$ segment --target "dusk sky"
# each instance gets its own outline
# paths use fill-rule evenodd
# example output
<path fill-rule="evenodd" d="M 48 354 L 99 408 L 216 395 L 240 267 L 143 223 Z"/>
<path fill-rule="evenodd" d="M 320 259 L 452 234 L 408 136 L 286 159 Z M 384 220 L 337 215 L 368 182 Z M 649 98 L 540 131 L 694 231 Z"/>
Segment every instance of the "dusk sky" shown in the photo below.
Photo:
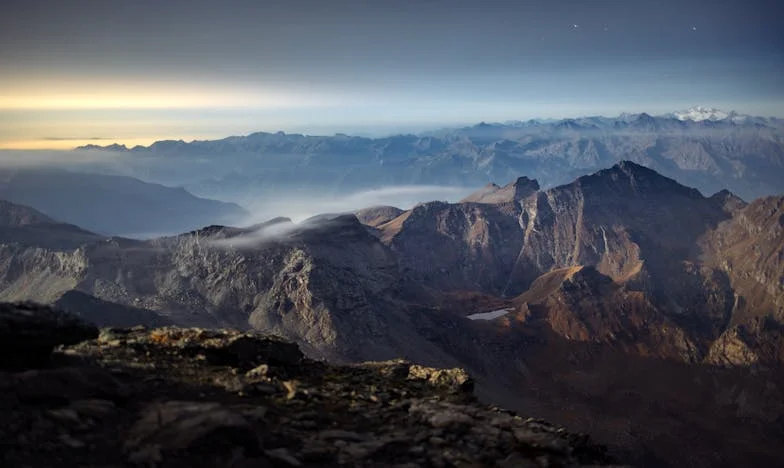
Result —
<path fill-rule="evenodd" d="M 656 114 L 679 110 L 698 104 L 763 116 L 784 116 L 784 3 L 780 0 L 540 0 L 383 0 L 208 1 L 204 0 L 3 0 L 0 10 L 0 148 L 64 148 L 86 143 L 147 144 L 157 139 L 204 139 L 260 131 L 379 134 L 485 121 L 645 112 Z"/>

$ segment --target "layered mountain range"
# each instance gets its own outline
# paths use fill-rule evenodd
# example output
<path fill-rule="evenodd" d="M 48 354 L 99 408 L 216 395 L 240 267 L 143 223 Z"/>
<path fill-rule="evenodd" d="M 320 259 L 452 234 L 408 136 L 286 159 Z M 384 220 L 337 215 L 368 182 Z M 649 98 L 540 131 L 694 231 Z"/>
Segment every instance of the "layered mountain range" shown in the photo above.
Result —
<path fill-rule="evenodd" d="M 236 204 L 196 197 L 182 188 L 174 188 L 146 182 L 132 177 L 47 168 L 24 168 L 0 169 L 0 199 L 32 207 L 52 218 L 108 235 L 120 235 L 138 237 L 153 237 L 190 230 L 214 222 L 231 224 L 242 222 L 249 214 Z"/>
<path fill-rule="evenodd" d="M 428 365 L 466 368 L 476 379 L 481 397 L 594 435 L 624 459 L 645 465 L 731 466 L 781 463 L 776 444 L 784 434 L 781 367 L 784 357 L 784 197 L 764 197 L 747 203 L 726 190 L 708 197 L 635 162 L 625 161 L 545 191 L 536 180 L 521 176 L 506 186 L 490 184 L 457 203 L 427 202 L 405 211 L 392 207 L 370 207 L 354 214 L 323 215 L 298 224 L 282 217 L 247 228 L 212 226 L 179 235 L 143 241 L 104 236 L 57 222 L 31 208 L 7 203 L 0 207 L 0 300 L 31 300 L 58 304 L 101 324 L 140 323 L 254 329 L 294 339 L 312 357 L 348 362 L 403 357 Z"/>
<path fill-rule="evenodd" d="M 344 135 L 324 136 L 262 132 L 211 141 L 159 141 L 147 147 L 91 146 L 80 148 L 125 157 L 122 162 L 146 180 L 173 185 L 182 185 L 199 196 L 246 204 L 297 193 L 312 194 L 345 194 L 380 186 L 413 185 L 480 186 L 490 182 L 511 180 L 521 173 L 534 178 L 545 188 L 567 183 L 577 177 L 612 165 L 623 160 L 631 160 L 708 194 L 727 188 L 745 200 L 784 192 L 784 120 L 746 116 L 714 109 L 695 108 L 670 115 L 626 114 L 614 118 L 590 117 L 572 119 L 515 121 L 501 124 L 483 123 L 469 127 L 380 138 L 369 138 Z"/>

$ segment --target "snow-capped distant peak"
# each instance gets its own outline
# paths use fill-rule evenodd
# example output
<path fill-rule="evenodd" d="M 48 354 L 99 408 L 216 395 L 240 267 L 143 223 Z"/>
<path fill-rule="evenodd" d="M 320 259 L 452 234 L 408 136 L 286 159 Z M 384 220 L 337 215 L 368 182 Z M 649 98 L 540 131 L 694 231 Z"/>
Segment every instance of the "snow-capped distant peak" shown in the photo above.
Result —
<path fill-rule="evenodd" d="M 707 120 L 712 121 L 718 121 L 730 118 L 734 120 L 740 116 L 734 112 L 730 112 L 728 113 L 715 108 L 709 108 L 700 106 L 696 106 L 684 111 L 679 111 L 672 114 L 679 120 L 703 121 Z"/>

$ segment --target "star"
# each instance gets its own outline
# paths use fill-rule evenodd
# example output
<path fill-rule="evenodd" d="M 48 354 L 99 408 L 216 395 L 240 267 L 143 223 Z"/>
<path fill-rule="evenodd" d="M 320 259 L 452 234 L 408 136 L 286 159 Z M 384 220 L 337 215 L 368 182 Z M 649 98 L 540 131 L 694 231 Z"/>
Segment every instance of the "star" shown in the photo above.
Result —
<path fill-rule="evenodd" d="M 691 26 L 692 31 L 697 31 L 697 27 L 693 25 L 692 28 Z"/>
<path fill-rule="evenodd" d="M 603 30 L 606 32 L 610 30 L 609 29 L 608 26 L 604 26 Z"/>
<path fill-rule="evenodd" d="M 573 29 L 578 29 L 579 27 L 579 25 L 578 24 L 574 24 L 572 25 Z"/>

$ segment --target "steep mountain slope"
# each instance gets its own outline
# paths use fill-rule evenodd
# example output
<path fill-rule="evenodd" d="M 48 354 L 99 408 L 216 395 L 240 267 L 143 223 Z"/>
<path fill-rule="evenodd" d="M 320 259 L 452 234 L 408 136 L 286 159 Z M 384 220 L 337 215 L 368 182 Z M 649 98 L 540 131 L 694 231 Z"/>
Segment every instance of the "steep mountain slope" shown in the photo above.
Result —
<path fill-rule="evenodd" d="M 107 234 L 151 236 L 180 232 L 215 223 L 237 223 L 247 216 L 246 212 L 237 205 L 195 197 L 181 188 L 177 189 L 143 182 L 129 177 L 81 173 L 48 169 L 26 169 L 22 170 L 0 170 L 0 199 L 31 206 L 57 220 L 75 224 L 87 229 Z"/>
<path fill-rule="evenodd" d="M 751 318 L 769 317 L 781 324 L 782 236 L 779 217 L 784 214 L 774 198 L 747 205 L 724 191 L 709 198 L 635 163 L 622 162 L 612 168 L 579 178 L 572 183 L 544 191 L 532 190 L 512 201 L 507 197 L 491 198 L 503 189 L 489 186 L 458 204 L 432 203 L 421 205 L 378 227 L 381 240 L 391 247 L 412 277 L 432 288 L 449 291 L 453 295 L 465 290 L 510 297 L 518 295 L 527 316 L 542 317 L 558 334 L 573 339 L 613 343 L 635 353 L 695 362 L 715 355 L 714 342 L 733 324 L 752 326 Z M 760 349 L 774 346 L 766 339 L 754 341 Z"/>
<path fill-rule="evenodd" d="M 480 124 L 470 127 L 432 132 L 420 135 L 398 135 L 375 139 L 342 135 L 322 136 L 262 132 L 214 141 L 160 141 L 148 147 L 126 148 L 122 146 L 85 148 L 123 153 L 138 177 L 171 185 L 184 185 L 197 195 L 241 203 L 250 203 L 294 193 L 316 197 L 332 194 L 351 193 L 380 186 L 413 185 L 482 186 L 490 182 L 512 180 L 521 174 L 537 179 L 545 189 L 567 183 L 577 177 L 612 165 L 623 160 L 631 160 L 708 194 L 727 188 L 747 200 L 784 192 L 784 120 L 740 116 L 713 110 L 680 116 L 623 115 L 616 118 L 594 117 L 548 121 L 511 122 L 506 124 Z"/>
<path fill-rule="evenodd" d="M 506 280 L 513 270 L 515 258 L 522 245 L 522 236 L 518 222 L 514 215 L 516 209 L 514 204 L 493 205 L 474 203 L 448 204 L 441 201 L 422 204 L 386 223 L 378 226 L 382 241 L 396 253 L 402 267 L 414 279 L 438 289 L 465 290 L 477 290 L 494 293 L 500 293 Z"/>
<path fill-rule="evenodd" d="M 702 239 L 705 262 L 726 273 L 734 290 L 743 290 L 743 301 L 736 305 L 733 323 L 741 322 L 749 318 L 771 314 L 780 320 L 784 320 L 784 232 L 784 196 L 761 198 L 737 210 L 731 219 L 721 223 L 711 232 Z"/>
<path fill-rule="evenodd" d="M 33 224 L 52 223 L 55 221 L 31 207 L 11 203 L 5 200 L 0 200 L 0 226 L 11 226 L 13 227 Z"/>
<path fill-rule="evenodd" d="M 170 325 L 170 321 L 153 311 L 119 304 L 99 299 L 77 290 L 71 290 L 64 293 L 53 305 L 60 309 L 74 313 L 86 321 L 98 326 L 111 327 L 131 327 L 140 325 L 144 326 L 155 327 Z"/>
<path fill-rule="evenodd" d="M 733 312 L 730 326 L 711 348 L 708 360 L 718 364 L 733 364 L 738 365 L 784 363 L 784 196 L 759 199 L 738 210 L 731 220 L 725 221 L 703 239 L 705 262 L 725 274 L 734 292 Z"/>
<path fill-rule="evenodd" d="M 423 308 L 403 299 L 405 291 L 418 289 L 400 275 L 395 257 L 352 215 L 318 217 L 296 225 L 283 218 L 245 230 L 215 226 L 177 236 L 144 241 L 89 235 L 79 245 L 61 240 L 55 227 L 51 239 L 36 244 L 33 239 L 20 240 L 28 225 L 0 232 L 0 298 L 7 300 L 34 300 L 74 309 L 88 319 L 103 324 L 128 325 L 132 320 L 154 325 L 169 323 L 214 327 L 257 328 L 295 339 L 312 355 L 341 360 L 388 358 L 407 353 L 433 363 L 454 364 L 456 360 L 423 337 L 413 325 L 441 319 L 415 315 Z M 446 316 L 450 320 L 459 323 L 459 318 Z"/>
<path fill-rule="evenodd" d="M 680 328 L 656 307 L 643 292 L 630 290 L 614 282 L 608 277 L 601 274 L 593 267 L 578 266 L 553 270 L 539 277 L 525 293 L 515 298 L 517 319 L 533 326 L 546 325 L 556 334 L 570 340 L 605 344 L 609 347 L 630 354 L 691 362 L 698 360 L 698 352 L 687 331 Z"/>

